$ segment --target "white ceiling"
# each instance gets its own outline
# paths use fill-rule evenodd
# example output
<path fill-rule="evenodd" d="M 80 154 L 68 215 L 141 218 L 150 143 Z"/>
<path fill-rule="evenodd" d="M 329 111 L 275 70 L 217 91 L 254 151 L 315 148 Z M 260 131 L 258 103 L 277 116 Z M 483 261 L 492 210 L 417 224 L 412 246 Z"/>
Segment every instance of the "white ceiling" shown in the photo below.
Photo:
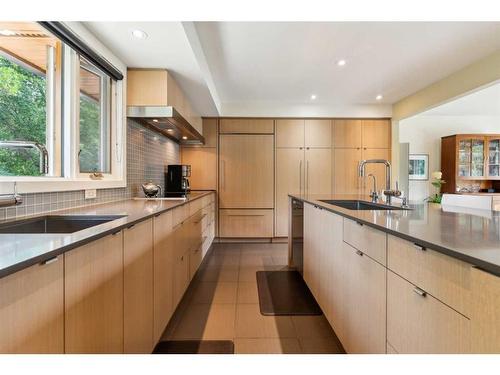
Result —
<path fill-rule="evenodd" d="M 497 83 L 485 88 L 474 92 L 457 99 L 424 112 L 417 116 L 500 116 L 500 83 Z M 497 127 L 500 129 L 500 122 Z"/>
<path fill-rule="evenodd" d="M 340 22 L 323 23 L 319 22 L 155 22 L 92 22 L 84 24 L 129 66 L 164 68 L 170 69 L 196 107 L 203 115 L 308 116 L 390 116 L 392 104 L 422 88 L 500 49 L 500 22 L 438 22 L 434 23 Z M 149 33 L 149 38 L 145 40 L 132 39 L 130 31 L 137 28 Z M 345 67 L 338 67 L 335 62 L 340 59 L 347 59 Z M 377 94 L 382 94 L 385 98 L 379 102 L 374 99 Z M 315 102 L 310 100 L 311 93 L 317 95 Z"/>

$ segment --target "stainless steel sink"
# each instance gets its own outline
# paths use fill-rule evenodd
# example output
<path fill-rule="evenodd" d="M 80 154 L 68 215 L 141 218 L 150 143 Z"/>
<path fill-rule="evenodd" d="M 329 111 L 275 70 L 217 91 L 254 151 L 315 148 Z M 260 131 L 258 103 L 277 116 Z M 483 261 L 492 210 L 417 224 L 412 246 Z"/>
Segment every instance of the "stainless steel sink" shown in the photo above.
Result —
<path fill-rule="evenodd" d="M 62 215 L 48 215 L 29 219 L 16 221 L 3 224 L 0 224 L 0 234 L 21 234 L 54 233 L 72 233 L 101 224 L 127 216 L 125 215 L 107 215 L 103 216 L 91 215 L 66 216 Z"/>
<path fill-rule="evenodd" d="M 369 202 L 360 200 L 319 200 L 322 202 L 351 210 L 406 210 L 405 208 L 388 205 L 376 203 Z"/>

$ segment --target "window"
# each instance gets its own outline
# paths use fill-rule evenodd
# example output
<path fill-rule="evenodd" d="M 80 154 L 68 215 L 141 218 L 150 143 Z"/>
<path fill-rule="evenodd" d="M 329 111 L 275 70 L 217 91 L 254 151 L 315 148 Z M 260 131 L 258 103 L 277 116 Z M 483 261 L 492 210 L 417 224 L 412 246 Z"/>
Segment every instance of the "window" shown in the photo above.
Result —
<path fill-rule="evenodd" d="M 54 120 L 55 92 L 59 65 L 56 60 L 57 50 L 61 48 L 60 42 L 49 34 L 36 23 L 24 22 L 0 22 L 0 176 L 32 176 L 59 175 L 54 158 L 57 151 L 54 146 L 55 125 Z"/>
<path fill-rule="evenodd" d="M 62 191 L 67 190 L 122 187 L 126 185 L 125 148 L 126 126 L 124 115 L 124 78 L 122 72 L 127 68 L 77 22 L 64 23 L 56 22 L 0 22 L 0 194 L 11 193 L 15 181 L 20 192 Z"/>
<path fill-rule="evenodd" d="M 97 68 L 82 57 L 80 57 L 79 80 L 79 165 L 81 173 L 97 172 L 104 173 L 110 173 L 110 144 L 111 140 L 110 133 L 111 87 L 111 78 Z"/>

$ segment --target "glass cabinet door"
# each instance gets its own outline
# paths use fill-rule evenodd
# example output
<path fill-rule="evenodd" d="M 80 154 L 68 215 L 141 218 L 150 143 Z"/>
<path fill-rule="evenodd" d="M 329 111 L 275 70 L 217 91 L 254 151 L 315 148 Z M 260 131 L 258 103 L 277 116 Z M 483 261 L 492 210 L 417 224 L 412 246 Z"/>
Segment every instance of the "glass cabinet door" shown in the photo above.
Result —
<path fill-rule="evenodd" d="M 459 139 L 458 160 L 458 177 L 484 177 L 485 165 L 484 166 L 485 158 L 485 139 L 475 138 L 465 139 Z"/>
<path fill-rule="evenodd" d="M 488 138 L 487 161 L 487 171 L 489 177 L 500 177 L 500 137 L 496 138 Z"/>

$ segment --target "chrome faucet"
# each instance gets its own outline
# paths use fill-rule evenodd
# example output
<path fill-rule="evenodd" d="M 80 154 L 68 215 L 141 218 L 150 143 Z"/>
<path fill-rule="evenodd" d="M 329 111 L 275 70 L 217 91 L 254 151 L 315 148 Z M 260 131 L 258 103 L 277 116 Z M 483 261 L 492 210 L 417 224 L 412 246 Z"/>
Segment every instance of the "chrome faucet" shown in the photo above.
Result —
<path fill-rule="evenodd" d="M 371 200 L 373 203 L 377 203 L 379 196 L 377 191 L 377 187 L 376 176 L 372 174 L 369 174 L 368 177 L 372 177 L 373 179 L 373 188 L 371 191 L 369 197 L 370 195 Z"/>
<path fill-rule="evenodd" d="M 22 148 L 24 149 L 29 148 L 38 149 L 40 156 L 40 174 L 48 174 L 48 152 L 45 146 L 37 142 L 29 141 L 0 141 L 0 147 L 7 148 Z"/>
<path fill-rule="evenodd" d="M 370 159 L 368 160 L 363 160 L 359 162 L 358 169 L 358 177 L 365 177 L 366 174 L 365 169 L 366 164 L 384 164 L 386 168 L 386 186 L 384 192 L 385 197 L 386 195 L 386 203 L 389 204 L 391 203 L 391 194 L 385 194 L 390 193 L 391 189 L 391 165 L 389 161 L 384 159 Z"/>
<path fill-rule="evenodd" d="M 14 190 L 13 194 L 4 194 L 0 195 L 0 207 L 4 207 L 22 204 L 23 200 L 22 196 L 18 194 L 17 189 L 17 184 L 18 183 L 14 182 Z"/>

